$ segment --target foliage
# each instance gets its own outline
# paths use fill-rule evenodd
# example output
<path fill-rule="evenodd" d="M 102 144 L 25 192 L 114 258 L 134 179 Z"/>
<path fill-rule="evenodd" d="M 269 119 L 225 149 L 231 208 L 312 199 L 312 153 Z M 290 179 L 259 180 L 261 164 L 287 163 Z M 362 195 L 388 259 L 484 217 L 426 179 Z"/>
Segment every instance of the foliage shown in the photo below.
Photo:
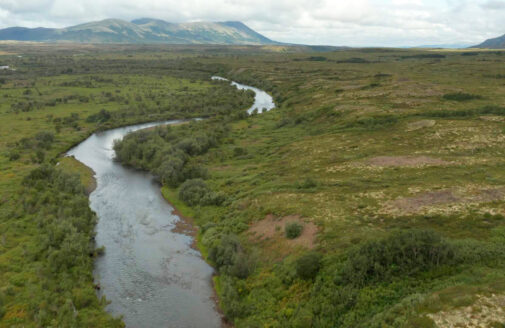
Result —
<path fill-rule="evenodd" d="M 482 99 L 482 96 L 466 93 L 460 92 L 456 92 L 458 93 L 449 93 L 444 95 L 443 97 L 445 100 L 460 101 L 466 101 L 478 99 Z"/>
<path fill-rule="evenodd" d="M 139 122 L 202 117 L 208 120 L 141 131 L 124 138 L 116 154 L 122 163 L 157 174 L 174 200 L 180 190 L 175 189 L 187 180 L 202 178 L 209 192 L 219 191 L 226 195 L 225 206 L 197 206 L 190 211 L 201 230 L 202 253 L 221 265 L 215 278 L 221 308 L 236 327 L 433 327 L 429 313 L 451 310 L 462 298 L 468 306 L 476 295 L 502 294 L 505 253 L 503 245 L 503 217 L 481 213 L 503 213 L 502 187 L 505 183 L 502 140 L 504 114 L 502 84 L 503 52 L 480 52 L 478 56 L 462 56 L 460 51 L 429 51 L 406 49 L 360 49 L 304 53 L 297 47 L 202 47 L 120 46 L 99 47 L 57 46 L 47 49 L 32 45 L 0 45 L 11 53 L 23 53 L 23 58 L 1 57 L 18 70 L 5 72 L 7 84 L 0 89 L 0 131 L 4 132 L 0 145 L 0 293 L 3 297 L 3 326 L 115 326 L 93 298 L 92 265 L 81 270 L 80 264 L 62 257 L 85 243 L 65 226 L 58 230 L 39 229 L 40 222 L 87 222 L 64 214 L 74 210 L 70 201 L 84 196 L 68 192 L 56 211 L 42 211 L 36 206 L 60 192 L 41 180 L 23 185 L 22 180 L 43 156 L 44 166 L 98 128 L 102 129 Z M 285 238 L 257 239 L 248 232 L 251 225 L 269 214 L 280 217 L 296 213 L 318 224 L 315 248 L 321 256 L 319 271 L 306 280 L 297 273 L 298 259 L 311 252 L 300 245 L 290 249 Z M 245 111 L 253 101 L 250 93 L 233 90 L 227 82 L 209 82 L 213 73 L 269 91 L 278 108 L 262 115 L 246 116 Z M 443 97 L 448 90 L 479 90 L 478 107 L 472 101 L 452 101 L 449 107 Z M 60 249 L 36 252 L 47 239 L 59 241 L 61 230 L 77 242 L 53 244 Z M 436 158 L 450 164 L 402 165 L 401 159 Z M 87 118 L 104 109 L 112 115 L 105 123 L 87 122 Z M 48 148 L 34 137 L 40 130 L 55 134 Z M 375 166 L 377 157 L 389 157 L 393 166 Z M 399 232 L 433 231 L 425 236 L 421 233 L 409 239 Z M 410 128 L 428 118 L 434 125 Z M 411 254 L 418 248 L 427 255 L 420 258 Z M 10 154 L 19 153 L 19 158 L 10 162 Z M 306 60 L 319 55 L 327 60 Z M 59 268 L 47 274 L 49 265 Z M 316 183 L 303 183 L 306 176 Z M 430 255 L 439 254 L 439 263 Z"/>
<path fill-rule="evenodd" d="M 87 122 L 92 123 L 104 123 L 108 121 L 111 117 L 111 113 L 108 111 L 104 109 L 101 110 L 101 111 L 95 114 L 90 115 L 86 120 Z"/>
<path fill-rule="evenodd" d="M 241 279 L 245 279 L 254 271 L 255 263 L 252 257 L 248 254 L 246 252 L 235 235 L 225 235 L 221 237 L 221 241 L 209 249 L 209 258 L 219 271 L 220 272 Z"/>
<path fill-rule="evenodd" d="M 311 252 L 301 256 L 301 257 L 296 260 L 295 265 L 297 275 L 301 278 L 306 280 L 310 279 L 314 279 L 318 273 L 321 267 L 321 260 L 322 256 L 319 253 Z"/>
<path fill-rule="evenodd" d="M 220 205 L 224 202 L 224 195 L 217 193 L 213 192 L 205 183 L 202 179 L 188 179 L 181 185 L 179 193 L 179 198 L 186 203 L 191 206 Z"/>
<path fill-rule="evenodd" d="M 442 239 L 440 235 L 432 231 L 416 230 L 410 231 L 398 231 L 383 239 L 375 241 L 369 241 L 350 253 L 341 274 L 343 281 L 352 284 L 360 286 L 371 282 L 388 280 L 395 276 L 402 275 L 414 275 L 418 272 L 430 270 L 434 267 L 450 264 L 454 262 L 455 252 L 452 246 Z"/>
<path fill-rule="evenodd" d="M 297 222 L 290 222 L 285 225 L 285 234 L 288 239 L 294 239 L 300 236 L 303 230 L 303 225 Z"/>

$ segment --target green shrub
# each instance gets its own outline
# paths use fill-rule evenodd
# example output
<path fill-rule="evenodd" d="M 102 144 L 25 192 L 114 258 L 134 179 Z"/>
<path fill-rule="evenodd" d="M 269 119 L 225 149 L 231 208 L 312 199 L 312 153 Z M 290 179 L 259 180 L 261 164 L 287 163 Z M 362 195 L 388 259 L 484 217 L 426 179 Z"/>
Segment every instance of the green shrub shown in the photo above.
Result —
<path fill-rule="evenodd" d="M 307 58 L 308 61 L 326 61 L 327 59 L 326 57 L 322 56 L 312 56 Z"/>
<path fill-rule="evenodd" d="M 0 291 L 0 318 L 1 320 L 5 313 L 4 305 L 5 301 L 5 297 L 2 291 Z"/>
<path fill-rule="evenodd" d="M 35 152 L 35 158 L 34 162 L 38 163 L 42 163 L 44 161 L 45 157 L 45 152 L 43 150 L 39 149 Z"/>
<path fill-rule="evenodd" d="M 370 282 L 387 280 L 394 276 L 403 275 L 412 275 L 418 272 L 426 271 L 434 267 L 453 263 L 455 258 L 455 252 L 452 246 L 443 239 L 439 234 L 432 231 L 424 230 L 413 230 L 411 231 L 402 231 L 393 233 L 387 237 L 379 240 L 366 242 L 356 249 L 348 254 L 348 258 L 342 271 L 344 282 L 360 286 L 364 285 Z"/>
<path fill-rule="evenodd" d="M 296 187 L 298 189 L 309 189 L 313 188 L 317 186 L 317 182 L 314 179 L 310 178 L 306 178 L 306 179 L 300 182 L 297 182 Z"/>
<path fill-rule="evenodd" d="M 484 97 L 477 95 L 460 92 L 456 92 L 458 93 L 453 93 L 445 94 L 443 97 L 443 99 L 453 101 L 467 101 L 477 99 L 481 99 Z"/>
<path fill-rule="evenodd" d="M 220 273 L 224 273 L 242 279 L 247 278 L 254 270 L 255 266 L 255 262 L 252 257 L 247 254 L 241 244 L 237 236 L 233 235 L 226 235 L 221 238 L 220 242 L 211 247 L 209 251 L 209 259 L 215 264 L 216 268 Z"/>
<path fill-rule="evenodd" d="M 288 239 L 294 239 L 300 236 L 303 230 L 303 225 L 297 222 L 290 222 L 285 225 L 285 234 Z"/>
<path fill-rule="evenodd" d="M 169 157 L 168 159 L 164 160 L 160 166 L 157 170 L 157 174 L 161 177 L 162 182 L 167 185 L 173 187 L 177 187 L 183 180 L 184 175 L 183 174 L 184 160 L 180 158 L 176 157 Z"/>
<path fill-rule="evenodd" d="M 12 150 L 11 152 L 10 150 L 9 156 L 9 160 L 12 161 L 18 160 L 20 157 L 20 155 L 18 151 L 14 150 Z"/>
<path fill-rule="evenodd" d="M 233 150 L 233 156 L 236 157 L 242 156 L 247 154 L 247 150 L 245 148 L 241 147 L 235 147 Z"/>
<path fill-rule="evenodd" d="M 103 123 L 107 121 L 111 118 L 111 113 L 108 111 L 104 109 L 102 109 L 99 113 L 93 114 L 87 117 L 86 122 L 91 123 Z M 89 99 L 83 98 L 80 99 L 81 102 L 85 102 L 89 101 Z"/>
<path fill-rule="evenodd" d="M 37 147 L 41 148 L 48 149 L 50 148 L 54 140 L 54 134 L 51 132 L 44 131 L 40 132 L 35 135 L 35 139 L 37 142 Z"/>
<path fill-rule="evenodd" d="M 369 61 L 365 59 L 357 57 L 347 59 L 338 61 L 338 63 L 349 63 L 364 64 L 369 63 Z"/>
<path fill-rule="evenodd" d="M 321 254 L 315 252 L 311 252 L 301 256 L 301 257 L 296 260 L 295 265 L 297 276 L 303 279 L 307 280 L 315 278 L 321 267 L 321 261 L 322 257 Z"/>
<path fill-rule="evenodd" d="M 221 293 L 221 298 L 223 306 L 223 311 L 226 317 L 232 320 L 235 318 L 244 317 L 247 313 L 247 307 L 242 304 L 239 293 L 233 283 L 233 279 L 231 277 L 223 276 L 220 281 Z"/>
<path fill-rule="evenodd" d="M 181 186 L 179 193 L 179 198 L 186 203 L 191 206 L 195 206 L 199 205 L 203 206 L 208 205 L 220 205 L 224 202 L 224 197 L 222 194 L 213 192 L 205 183 L 202 179 L 191 179 L 185 181 Z"/>

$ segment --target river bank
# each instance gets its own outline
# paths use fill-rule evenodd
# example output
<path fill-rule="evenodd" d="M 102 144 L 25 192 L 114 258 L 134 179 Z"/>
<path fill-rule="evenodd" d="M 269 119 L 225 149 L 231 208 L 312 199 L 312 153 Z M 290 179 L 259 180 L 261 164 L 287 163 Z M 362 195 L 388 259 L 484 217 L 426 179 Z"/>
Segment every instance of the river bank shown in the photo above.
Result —
<path fill-rule="evenodd" d="M 123 315 L 126 326 L 163 326 L 220 327 L 225 325 L 218 304 L 219 279 L 215 277 L 213 268 L 203 260 L 207 258 L 207 250 L 201 245 L 194 219 L 194 211 L 179 200 L 175 191 L 164 187 L 161 191 L 158 182 L 151 174 L 125 167 L 114 161 L 115 153 L 113 147 L 114 141 L 122 138 L 129 133 L 162 125 L 178 125 L 181 121 L 167 121 L 141 124 L 97 132 L 67 153 L 92 169 L 96 174 L 97 188 L 90 196 L 90 207 L 96 212 L 99 219 L 96 229 L 96 244 L 105 247 L 105 254 L 95 261 L 95 278 L 100 287 L 99 296 L 106 296 L 110 303 L 106 309 L 114 315 Z"/>

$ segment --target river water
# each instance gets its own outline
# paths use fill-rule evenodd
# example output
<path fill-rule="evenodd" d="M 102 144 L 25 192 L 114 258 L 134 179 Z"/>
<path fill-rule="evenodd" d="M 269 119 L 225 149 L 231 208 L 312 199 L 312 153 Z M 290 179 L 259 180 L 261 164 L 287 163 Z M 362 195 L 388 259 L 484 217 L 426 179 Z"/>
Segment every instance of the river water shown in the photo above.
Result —
<path fill-rule="evenodd" d="M 67 153 L 94 170 L 98 188 L 90 194 L 90 207 L 96 212 L 99 219 L 96 228 L 96 242 L 98 246 L 105 246 L 105 254 L 96 260 L 94 274 L 96 282 L 101 288 L 98 296 L 105 295 L 110 302 L 106 310 L 117 316 L 122 315 L 127 327 L 138 328 L 160 328 L 164 327 L 177 328 L 215 328 L 223 326 L 221 317 L 216 308 L 213 298 L 212 278 L 213 270 L 201 257 L 200 253 L 192 247 L 193 238 L 184 234 L 173 231 L 180 218 L 174 214 L 174 208 L 165 201 L 160 192 L 160 187 L 150 174 L 127 168 L 114 161 L 113 142 L 134 131 L 164 124 L 174 124 L 181 121 L 168 121 L 136 125 L 95 133 Z M 251 113 L 257 107 L 260 113 L 264 107 L 267 111 L 275 107 L 272 98 L 265 92 L 255 88 L 231 82 L 240 89 L 250 89 L 256 92 L 255 103 L 247 112 Z"/>

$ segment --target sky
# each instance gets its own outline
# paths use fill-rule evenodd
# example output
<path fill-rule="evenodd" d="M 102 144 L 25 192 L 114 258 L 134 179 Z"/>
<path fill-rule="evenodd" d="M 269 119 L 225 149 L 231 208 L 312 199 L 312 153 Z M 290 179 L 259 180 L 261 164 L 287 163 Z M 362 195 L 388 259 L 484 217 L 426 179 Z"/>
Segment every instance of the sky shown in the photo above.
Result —
<path fill-rule="evenodd" d="M 505 34 L 505 0 L 288 0 L 0 0 L 0 28 L 14 26 L 37 27 L 64 27 L 107 18 L 116 18 L 128 20 L 145 17 L 157 18 L 172 22 L 207 21 L 241 21 L 257 31 L 276 41 L 305 44 L 359 46 L 387 46 L 396 47 L 425 45 L 474 44 Z"/>

